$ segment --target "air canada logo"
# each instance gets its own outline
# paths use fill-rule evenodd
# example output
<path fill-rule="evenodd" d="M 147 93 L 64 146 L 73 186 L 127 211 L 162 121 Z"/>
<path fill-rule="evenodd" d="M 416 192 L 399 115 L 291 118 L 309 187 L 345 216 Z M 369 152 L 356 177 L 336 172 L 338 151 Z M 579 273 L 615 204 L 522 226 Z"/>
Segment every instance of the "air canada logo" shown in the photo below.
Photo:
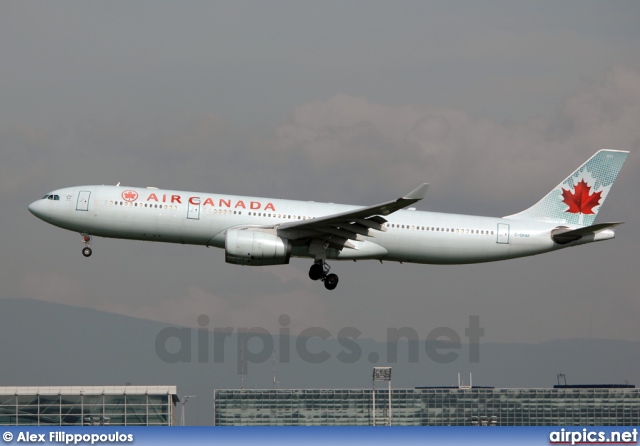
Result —
<path fill-rule="evenodd" d="M 121 195 L 124 201 L 129 202 L 133 202 L 138 199 L 138 194 L 136 191 L 130 190 L 125 190 L 127 191 L 123 191 Z"/>
<path fill-rule="evenodd" d="M 569 208 L 565 212 L 576 214 L 594 214 L 593 209 L 600 204 L 600 202 L 602 191 L 590 194 L 591 189 L 583 178 L 574 188 L 574 193 L 569 188 L 568 190 L 562 189 L 563 202 L 569 206 Z"/>

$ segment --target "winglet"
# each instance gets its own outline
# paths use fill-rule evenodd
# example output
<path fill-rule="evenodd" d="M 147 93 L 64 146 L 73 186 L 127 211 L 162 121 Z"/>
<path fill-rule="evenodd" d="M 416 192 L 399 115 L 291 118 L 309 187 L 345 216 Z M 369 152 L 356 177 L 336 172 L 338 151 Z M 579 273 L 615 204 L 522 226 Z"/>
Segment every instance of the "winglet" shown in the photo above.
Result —
<path fill-rule="evenodd" d="M 419 200 L 423 199 L 426 193 L 427 189 L 429 185 L 428 183 L 424 183 L 418 187 L 410 192 L 410 193 L 402 197 L 402 199 L 411 200 Z"/>

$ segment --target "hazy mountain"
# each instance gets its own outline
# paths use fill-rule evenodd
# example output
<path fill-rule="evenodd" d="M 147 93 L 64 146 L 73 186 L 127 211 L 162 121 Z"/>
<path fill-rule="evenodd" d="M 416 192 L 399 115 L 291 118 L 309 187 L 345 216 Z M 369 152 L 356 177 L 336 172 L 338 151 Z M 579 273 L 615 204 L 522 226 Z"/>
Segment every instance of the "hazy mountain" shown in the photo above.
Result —
<path fill-rule="evenodd" d="M 340 333 L 349 337 L 339 340 L 334 335 L 324 340 L 325 333 L 318 329 L 308 331 L 306 337 L 241 334 L 234 328 L 218 331 L 167 326 L 167 324 L 88 309 L 25 299 L 0 299 L 0 334 L 3 340 L 0 353 L 3 360 L 0 375 L 0 386 L 91 385 L 178 385 L 179 395 L 198 395 L 187 406 L 187 419 L 190 424 L 212 424 L 212 391 L 217 388 L 238 388 L 243 383 L 246 388 L 272 388 L 274 368 L 278 388 L 369 388 L 370 384 L 372 365 L 387 365 L 387 359 L 393 358 L 393 343 L 389 352 L 387 343 L 357 338 L 355 333 Z M 392 384 L 394 388 L 457 384 L 457 373 L 461 372 L 466 384 L 471 371 L 474 384 L 501 387 L 552 387 L 559 373 L 565 374 L 569 383 L 635 383 L 640 373 L 640 342 L 596 339 L 559 340 L 536 344 L 507 344 L 483 343 L 470 353 L 466 338 L 461 334 L 462 346 L 416 340 L 410 347 L 405 339 L 397 345 L 397 361 L 390 361 L 393 368 Z M 243 361 L 248 370 L 243 380 L 239 370 Z M 479 355 L 479 360 L 472 363 L 473 354 Z M 247 346 L 240 349 L 239 340 Z"/>

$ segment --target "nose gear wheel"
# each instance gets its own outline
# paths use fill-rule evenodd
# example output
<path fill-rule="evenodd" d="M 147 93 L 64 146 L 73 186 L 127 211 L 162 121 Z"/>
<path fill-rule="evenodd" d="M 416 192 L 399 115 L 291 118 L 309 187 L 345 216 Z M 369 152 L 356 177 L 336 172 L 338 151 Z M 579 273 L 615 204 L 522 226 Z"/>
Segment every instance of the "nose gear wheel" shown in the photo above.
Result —
<path fill-rule="evenodd" d="M 92 238 L 91 235 L 87 234 L 81 234 L 84 242 L 85 246 L 82 250 L 82 254 L 86 257 L 90 257 L 92 254 L 92 250 L 90 246 Z"/>

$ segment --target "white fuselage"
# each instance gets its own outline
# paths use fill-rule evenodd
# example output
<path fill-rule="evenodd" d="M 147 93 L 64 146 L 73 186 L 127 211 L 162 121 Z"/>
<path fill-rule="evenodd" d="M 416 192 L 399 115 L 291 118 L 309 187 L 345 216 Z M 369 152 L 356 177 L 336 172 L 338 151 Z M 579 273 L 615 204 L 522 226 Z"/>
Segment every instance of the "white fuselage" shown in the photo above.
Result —
<path fill-rule="evenodd" d="M 116 186 L 83 186 L 60 189 L 51 193 L 60 198 L 38 200 L 29 206 L 30 211 L 43 220 L 65 229 L 94 236 L 211 246 L 225 248 L 225 231 L 231 228 L 252 226 L 271 227 L 287 222 L 311 219 L 358 209 L 358 206 L 324 203 L 143 188 L 127 188 Z M 550 233 L 559 224 L 528 220 L 521 220 L 406 210 L 401 210 L 386 216 L 385 231 L 378 231 L 360 241 L 352 241 L 356 248 L 327 249 L 327 258 L 341 260 L 369 259 L 432 264 L 458 264 L 487 262 L 538 254 L 580 244 L 613 238 L 615 233 L 609 229 L 564 245 L 555 244 Z M 293 245 L 292 256 L 311 257 L 308 245 Z"/>

